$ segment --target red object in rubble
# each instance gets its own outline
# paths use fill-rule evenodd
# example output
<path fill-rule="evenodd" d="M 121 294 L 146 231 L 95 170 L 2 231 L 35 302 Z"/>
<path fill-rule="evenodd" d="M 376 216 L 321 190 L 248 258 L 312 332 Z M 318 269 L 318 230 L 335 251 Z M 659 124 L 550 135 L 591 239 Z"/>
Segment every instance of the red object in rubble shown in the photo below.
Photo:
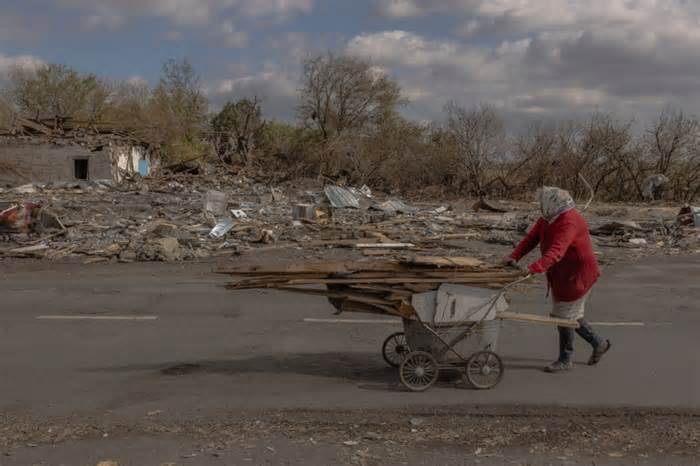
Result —
<path fill-rule="evenodd" d="M 27 232 L 32 229 L 39 216 L 42 205 L 34 202 L 25 202 L 21 204 L 16 204 L 4 210 L 0 211 L 0 231 L 6 230 L 12 232 Z"/>

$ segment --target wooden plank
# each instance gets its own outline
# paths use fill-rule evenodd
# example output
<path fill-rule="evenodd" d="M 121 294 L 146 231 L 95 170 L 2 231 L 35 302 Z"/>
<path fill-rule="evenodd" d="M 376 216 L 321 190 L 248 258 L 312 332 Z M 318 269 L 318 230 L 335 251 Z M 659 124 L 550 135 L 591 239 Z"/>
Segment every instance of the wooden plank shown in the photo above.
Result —
<path fill-rule="evenodd" d="M 458 257 L 436 256 L 418 256 L 402 262 L 407 264 L 428 265 L 437 267 L 470 268 L 478 268 L 485 265 L 483 261 L 472 257 Z"/>
<path fill-rule="evenodd" d="M 373 249 L 364 249 L 366 250 L 362 250 L 363 255 L 369 257 L 392 256 L 390 255 L 396 254 L 396 252 L 391 250 Z"/>
<path fill-rule="evenodd" d="M 222 267 L 216 270 L 216 273 L 236 275 L 266 275 L 310 273 L 325 273 L 370 272 L 391 271 L 414 272 L 437 271 L 442 267 L 448 267 L 464 272 L 480 273 L 493 272 L 504 272 L 513 273 L 512 271 L 503 267 L 488 265 L 473 257 L 423 256 L 416 256 L 398 260 L 350 261 L 316 262 L 296 263 L 283 265 L 230 267 Z M 386 244 L 379 244 L 378 247 L 386 247 Z"/>
<path fill-rule="evenodd" d="M 350 289 L 354 289 L 372 291 L 381 292 L 409 297 L 413 294 L 411 291 L 403 289 L 399 287 L 395 287 L 376 285 L 369 285 L 360 284 L 356 285 L 351 285 Z"/>
<path fill-rule="evenodd" d="M 415 245 L 411 243 L 359 243 L 354 245 L 355 248 L 362 249 L 409 249 L 415 247 Z"/>
<path fill-rule="evenodd" d="M 344 278 L 316 280 L 290 280 L 287 284 L 292 285 L 327 284 L 355 284 L 359 283 L 380 284 L 430 283 L 461 283 L 459 284 L 468 283 L 478 284 L 491 283 L 508 283 L 512 281 L 512 277 L 493 277 L 487 276 L 483 277 L 467 276 L 469 277 L 459 276 L 451 277 L 437 277 L 433 278 L 413 277 L 362 278 L 360 279 Z"/>
<path fill-rule="evenodd" d="M 560 319 L 542 315 L 511 312 L 505 311 L 497 314 L 497 318 L 502 320 L 526 322 L 573 328 L 579 328 L 579 322 L 572 320 Z"/>
<path fill-rule="evenodd" d="M 217 273 L 236 275 L 278 275 L 308 273 L 321 273 L 325 274 L 359 272 L 384 271 L 388 272 L 393 271 L 404 271 L 407 269 L 394 261 L 368 261 L 364 262 L 342 261 L 335 261 L 333 262 L 317 262 L 297 263 L 285 265 L 273 266 L 224 267 L 217 269 Z"/>

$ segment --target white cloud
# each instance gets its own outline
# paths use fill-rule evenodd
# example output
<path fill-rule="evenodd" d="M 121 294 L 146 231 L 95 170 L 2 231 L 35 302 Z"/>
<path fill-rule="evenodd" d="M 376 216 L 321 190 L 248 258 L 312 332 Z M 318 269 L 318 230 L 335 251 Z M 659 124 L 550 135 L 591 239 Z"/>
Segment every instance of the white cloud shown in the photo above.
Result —
<path fill-rule="evenodd" d="M 15 68 L 19 68 L 31 70 L 37 68 L 45 63 L 45 61 L 35 56 L 29 55 L 24 55 L 10 56 L 0 53 L 0 75 L 5 73 Z"/>
<path fill-rule="evenodd" d="M 244 31 L 238 30 L 237 28 L 231 20 L 225 20 L 220 25 L 214 36 L 222 45 L 232 48 L 242 48 L 248 46 L 248 34 Z"/>
<path fill-rule="evenodd" d="M 132 85 L 133 86 L 145 87 L 149 85 L 149 83 L 147 79 L 143 77 L 138 75 L 135 75 L 130 77 L 126 80 L 128 84 Z"/>
<path fill-rule="evenodd" d="M 240 99 L 258 97 L 262 99 L 262 106 L 264 115 L 288 121 L 294 120 L 298 96 L 298 76 L 295 71 L 276 64 L 268 64 L 256 72 L 249 72 L 242 67 L 233 67 L 233 70 L 239 70 L 241 74 L 208 83 L 206 87 L 208 97 L 212 100 L 213 108 L 220 109 L 227 100 L 235 101 Z"/>
<path fill-rule="evenodd" d="M 474 3 L 472 0 L 379 0 L 378 10 L 381 16 L 393 19 L 403 19 L 420 17 L 430 13 L 434 13 L 445 12 L 453 10 L 464 11 L 467 5 Z"/>
<path fill-rule="evenodd" d="M 79 8 L 87 12 L 86 18 L 92 18 L 92 22 L 98 21 L 97 17 L 136 17 L 144 15 L 148 15 L 166 18 L 177 24 L 192 26 L 205 26 L 223 14 L 232 13 L 247 17 L 255 17 L 266 16 L 283 17 L 297 13 L 308 13 L 312 11 L 314 0 L 103 0 L 99 3 L 92 0 L 55 0 L 59 5 Z"/>
<path fill-rule="evenodd" d="M 383 2 L 380 8 L 380 12 L 387 17 L 399 19 L 402 18 L 410 18 L 422 15 L 424 13 L 420 6 L 414 0 L 388 0 Z"/>
<path fill-rule="evenodd" d="M 118 29 L 127 22 L 125 16 L 109 11 L 101 13 L 88 15 L 81 18 L 81 27 L 87 31 L 95 31 L 105 28 L 113 31 Z"/>
<path fill-rule="evenodd" d="M 588 112 L 596 109 L 613 111 L 640 118 L 658 110 L 661 105 L 682 103 L 689 112 L 700 112 L 700 89 L 697 78 L 700 73 L 700 3 L 679 0 L 382 0 L 380 10 L 385 16 L 396 19 L 433 14 L 448 14 L 463 24 L 454 33 L 439 38 L 422 36 L 408 31 L 390 31 L 359 35 L 348 42 L 347 51 L 391 68 L 415 102 L 413 106 L 437 114 L 446 100 L 454 99 L 468 105 L 489 101 L 514 114 L 547 116 Z"/>

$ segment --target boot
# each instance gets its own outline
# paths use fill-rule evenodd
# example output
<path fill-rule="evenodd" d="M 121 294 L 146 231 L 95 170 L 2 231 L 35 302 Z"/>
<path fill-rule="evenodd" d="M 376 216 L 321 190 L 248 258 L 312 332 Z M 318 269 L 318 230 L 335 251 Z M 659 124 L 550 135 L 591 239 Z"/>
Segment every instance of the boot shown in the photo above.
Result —
<path fill-rule="evenodd" d="M 557 373 L 569 371 L 573 369 L 573 364 L 569 361 L 556 361 L 549 365 L 544 368 L 544 372 L 551 373 Z"/>
<path fill-rule="evenodd" d="M 591 366 L 598 364 L 602 358 L 611 348 L 611 344 L 610 340 L 606 340 L 600 344 L 594 349 L 592 354 L 588 362 L 588 365 Z"/>

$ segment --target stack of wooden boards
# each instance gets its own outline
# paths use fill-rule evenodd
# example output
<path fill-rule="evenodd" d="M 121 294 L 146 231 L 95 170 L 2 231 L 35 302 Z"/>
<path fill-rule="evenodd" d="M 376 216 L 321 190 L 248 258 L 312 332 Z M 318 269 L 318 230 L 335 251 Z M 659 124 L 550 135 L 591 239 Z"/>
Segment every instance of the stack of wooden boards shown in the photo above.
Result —
<path fill-rule="evenodd" d="M 412 294 L 436 290 L 444 283 L 450 283 L 492 288 L 500 288 L 522 277 L 523 273 L 518 269 L 487 264 L 477 259 L 468 257 L 448 257 L 414 256 L 393 260 L 379 260 L 348 262 L 321 262 L 299 263 L 279 267 L 269 266 L 229 267 L 219 269 L 218 273 L 229 274 L 236 277 L 226 288 L 239 290 L 269 288 L 327 297 L 339 311 L 387 314 L 410 318 L 415 315 L 410 303 Z M 325 285 L 325 289 L 312 288 L 311 285 Z"/>

